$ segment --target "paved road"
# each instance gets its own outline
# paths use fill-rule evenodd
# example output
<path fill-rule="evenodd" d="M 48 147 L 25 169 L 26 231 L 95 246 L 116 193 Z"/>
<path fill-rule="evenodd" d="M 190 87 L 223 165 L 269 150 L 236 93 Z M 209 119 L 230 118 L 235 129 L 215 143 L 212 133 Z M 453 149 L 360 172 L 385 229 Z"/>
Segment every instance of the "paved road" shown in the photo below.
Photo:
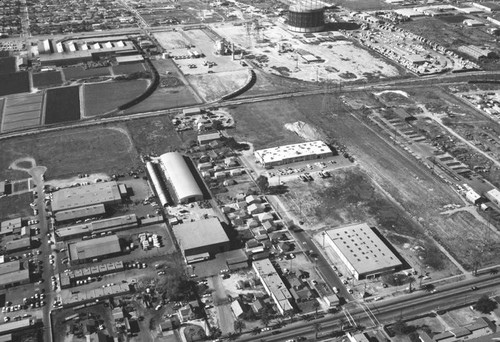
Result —
<path fill-rule="evenodd" d="M 433 294 L 419 291 L 407 296 L 369 304 L 361 303 L 356 307 L 349 309 L 350 317 L 354 318 L 356 324 L 366 327 L 385 324 L 393 322 L 402 316 L 406 319 L 436 310 L 442 310 L 459 305 L 468 305 L 475 302 L 481 295 L 486 294 L 490 295 L 494 292 L 499 290 L 500 282 L 500 275 L 487 276 L 445 286 L 439 288 L 437 293 Z M 341 322 L 348 322 L 344 311 L 339 313 L 308 322 L 300 322 L 292 324 L 280 329 L 281 333 L 276 336 L 270 333 L 261 334 L 257 337 L 267 342 L 283 341 L 300 336 L 311 336 L 312 332 L 311 326 L 316 323 L 320 323 L 323 331 L 339 330 Z M 246 333 L 237 341 L 255 341 L 256 337 Z M 474 291 L 469 290 L 472 285 L 478 286 L 480 290 Z"/>
<path fill-rule="evenodd" d="M 54 294 L 52 290 L 50 278 L 54 275 L 54 268 L 48 263 L 49 257 L 52 251 L 48 241 L 47 235 L 49 227 L 49 223 L 46 215 L 43 190 L 44 186 L 43 175 L 47 169 L 42 166 L 36 166 L 30 170 L 30 173 L 36 186 L 36 190 L 38 198 L 35 200 L 38 213 L 37 219 L 39 220 L 41 244 L 38 249 L 42 252 L 38 259 L 43 261 L 43 267 L 42 276 L 43 282 L 40 284 L 35 286 L 35 291 L 45 291 L 46 296 L 45 301 L 47 303 L 43 308 L 44 337 L 44 341 L 52 341 L 52 332 L 50 326 L 50 314 L 51 306 L 53 302 Z"/>

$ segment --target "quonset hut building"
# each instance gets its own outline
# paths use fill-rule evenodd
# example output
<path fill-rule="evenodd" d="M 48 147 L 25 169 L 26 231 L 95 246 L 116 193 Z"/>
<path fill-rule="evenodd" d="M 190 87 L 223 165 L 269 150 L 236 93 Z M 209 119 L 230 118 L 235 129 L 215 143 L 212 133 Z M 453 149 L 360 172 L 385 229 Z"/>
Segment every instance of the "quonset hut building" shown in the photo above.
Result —
<path fill-rule="evenodd" d="M 191 171 L 183 155 L 177 152 L 171 152 L 160 155 L 160 163 L 166 178 L 172 186 L 176 198 L 179 203 L 188 203 L 203 200 L 203 193 Z"/>

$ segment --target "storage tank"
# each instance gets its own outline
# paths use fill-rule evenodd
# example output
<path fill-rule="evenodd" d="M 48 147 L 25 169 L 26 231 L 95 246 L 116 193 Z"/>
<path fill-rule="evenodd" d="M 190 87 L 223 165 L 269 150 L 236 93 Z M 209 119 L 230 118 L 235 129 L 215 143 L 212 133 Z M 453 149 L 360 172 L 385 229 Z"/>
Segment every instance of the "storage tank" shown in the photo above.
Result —
<path fill-rule="evenodd" d="M 318 32 L 324 30 L 325 25 L 324 16 L 324 5 L 314 0 L 297 0 L 296 2 L 290 5 L 288 15 L 287 26 L 290 31 L 303 33 L 314 32 Z"/>

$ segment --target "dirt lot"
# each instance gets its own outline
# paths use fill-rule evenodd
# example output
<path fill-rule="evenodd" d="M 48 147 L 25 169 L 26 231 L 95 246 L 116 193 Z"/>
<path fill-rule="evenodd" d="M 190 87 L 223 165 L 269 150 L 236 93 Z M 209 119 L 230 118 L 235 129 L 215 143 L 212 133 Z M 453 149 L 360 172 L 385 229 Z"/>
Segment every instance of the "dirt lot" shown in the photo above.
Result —
<path fill-rule="evenodd" d="M 36 159 L 37 164 L 48 167 L 46 177 L 51 178 L 69 176 L 79 173 L 105 172 L 109 174 L 120 173 L 138 165 L 140 162 L 128 133 L 123 127 L 117 125 L 113 126 L 103 126 L 68 130 L 6 140 L 2 140 L 2 153 L 0 157 L 0 174 L 2 179 L 23 178 L 27 176 L 17 171 L 8 170 L 8 166 L 17 158 L 30 156 Z"/>
<path fill-rule="evenodd" d="M 243 71 L 222 72 L 214 74 L 200 75 L 193 75 L 187 76 L 187 78 L 191 84 L 195 87 L 202 98 L 207 102 L 219 99 L 223 96 L 233 92 L 245 85 L 248 79 L 248 70 L 241 70 Z"/>

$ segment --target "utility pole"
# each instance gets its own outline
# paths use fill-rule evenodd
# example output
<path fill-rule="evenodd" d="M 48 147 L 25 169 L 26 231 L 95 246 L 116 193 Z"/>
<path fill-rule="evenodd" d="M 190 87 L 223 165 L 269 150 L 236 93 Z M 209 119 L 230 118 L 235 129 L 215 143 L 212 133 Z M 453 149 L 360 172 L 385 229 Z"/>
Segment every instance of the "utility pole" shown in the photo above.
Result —
<path fill-rule="evenodd" d="M 322 242 L 322 246 L 324 250 L 325 247 L 325 238 L 326 232 L 323 231 L 322 234 L 323 241 Z"/>

